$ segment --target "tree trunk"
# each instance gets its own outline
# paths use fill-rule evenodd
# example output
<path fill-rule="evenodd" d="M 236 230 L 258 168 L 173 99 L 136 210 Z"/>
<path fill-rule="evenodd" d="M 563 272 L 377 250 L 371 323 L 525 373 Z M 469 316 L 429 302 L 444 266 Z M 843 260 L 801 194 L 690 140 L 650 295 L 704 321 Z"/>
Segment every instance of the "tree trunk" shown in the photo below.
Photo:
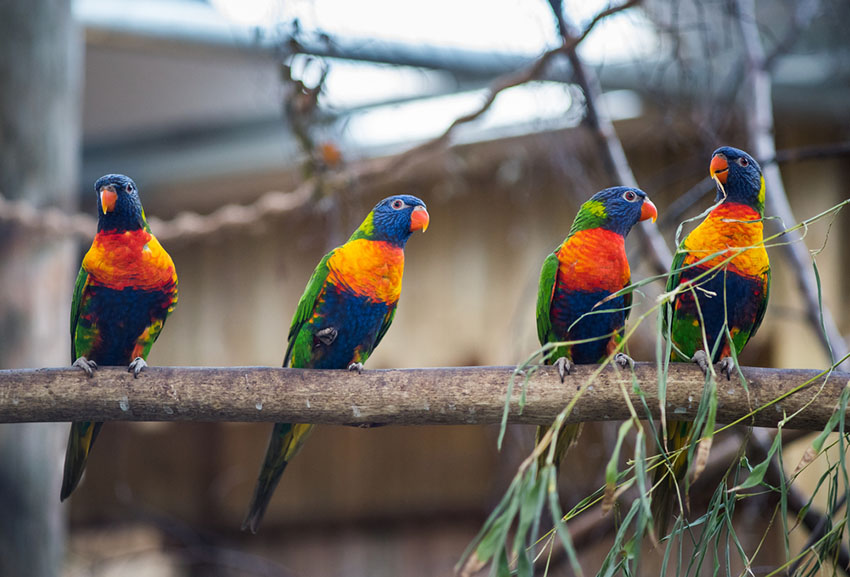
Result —
<path fill-rule="evenodd" d="M 8 198 L 25 200 L 39 207 L 52 205 L 67 209 L 73 205 L 79 151 L 79 91 L 81 39 L 72 20 L 70 0 L 0 0 L 0 125 L 0 192 Z M 74 242 L 66 238 L 41 236 L 16 225 L 0 225 L 0 367 L 18 367 L 67 364 L 70 350 L 68 322 L 70 302 L 77 257 Z M 60 576 L 64 551 L 65 517 L 59 499 L 62 461 L 67 425 L 63 424 L 0 425 L 0 575 Z"/>

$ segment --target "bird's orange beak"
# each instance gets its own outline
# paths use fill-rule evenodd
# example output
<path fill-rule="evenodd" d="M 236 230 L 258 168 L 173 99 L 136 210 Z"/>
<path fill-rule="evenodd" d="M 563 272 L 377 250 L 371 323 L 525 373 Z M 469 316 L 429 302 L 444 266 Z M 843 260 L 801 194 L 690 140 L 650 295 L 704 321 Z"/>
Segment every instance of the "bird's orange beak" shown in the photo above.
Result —
<path fill-rule="evenodd" d="M 411 223 L 410 228 L 411 232 L 419 230 L 426 231 L 430 220 L 427 210 L 422 206 L 416 206 L 411 213 Z"/>
<path fill-rule="evenodd" d="M 644 221 L 651 218 L 652 222 L 655 222 L 657 218 L 657 210 L 655 205 L 647 197 L 643 202 L 641 209 L 640 221 Z"/>
<path fill-rule="evenodd" d="M 108 185 L 100 190 L 100 194 L 101 208 L 104 214 L 105 214 L 114 210 L 118 195 L 112 185 Z"/>
<path fill-rule="evenodd" d="M 713 157 L 710 164 L 710 172 L 711 178 L 722 184 L 726 184 L 728 173 L 728 162 L 724 155 L 718 154 Z"/>

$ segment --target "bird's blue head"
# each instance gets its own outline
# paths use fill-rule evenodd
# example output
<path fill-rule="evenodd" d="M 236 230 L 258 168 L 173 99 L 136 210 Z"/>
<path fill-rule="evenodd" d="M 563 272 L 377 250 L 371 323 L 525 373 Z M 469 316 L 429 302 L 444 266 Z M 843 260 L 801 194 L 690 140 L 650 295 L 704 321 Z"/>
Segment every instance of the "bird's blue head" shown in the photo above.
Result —
<path fill-rule="evenodd" d="M 98 231 L 119 231 L 136 230 L 147 227 L 144 213 L 140 201 L 137 188 L 133 180 L 126 176 L 118 174 L 109 174 L 99 178 L 95 184 L 95 189 L 97 196 L 98 218 Z"/>
<path fill-rule="evenodd" d="M 717 193 L 716 202 L 726 201 L 744 204 L 756 209 L 760 215 L 764 214 L 765 191 L 761 168 L 757 162 L 747 153 L 735 148 L 726 146 L 719 148 L 713 153 L 710 165 L 710 176 L 716 183 Z"/>
<path fill-rule="evenodd" d="M 633 226 L 638 222 L 649 219 L 656 220 L 657 216 L 657 210 L 655 206 L 648 198 L 645 192 L 640 189 L 622 186 L 605 189 L 595 194 L 581 206 L 570 231 L 570 235 L 578 231 L 599 228 L 603 228 L 619 234 L 625 237 Z"/>
<path fill-rule="evenodd" d="M 386 198 L 377 204 L 351 238 L 351 240 L 359 238 L 388 242 L 403 248 L 411 234 L 415 231 L 420 230 L 425 231 L 429 223 L 429 215 L 423 201 L 413 195 L 396 195 Z"/>

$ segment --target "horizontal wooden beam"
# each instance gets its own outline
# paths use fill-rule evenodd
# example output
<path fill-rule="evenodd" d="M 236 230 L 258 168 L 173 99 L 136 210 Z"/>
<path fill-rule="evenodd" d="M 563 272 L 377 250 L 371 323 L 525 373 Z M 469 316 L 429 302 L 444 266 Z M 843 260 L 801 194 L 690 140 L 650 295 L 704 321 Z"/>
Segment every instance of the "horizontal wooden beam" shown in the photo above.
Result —
<path fill-rule="evenodd" d="M 371 426 L 380 425 L 491 424 L 500 422 L 513 367 L 472 367 L 378 370 L 365 370 L 360 374 L 347 371 L 310 370 L 257 367 L 149 367 L 136 379 L 122 368 L 100 368 L 91 379 L 78 369 L 0 370 L 0 422 L 28 422 L 85 420 L 108 421 L 264 421 Z M 747 418 L 746 424 L 773 426 L 786 414 L 791 414 L 818 397 L 786 426 L 790 428 L 821 429 L 835 409 L 841 391 L 850 381 L 849 373 L 833 373 L 827 381 L 815 370 L 744 368 L 749 394 L 736 379 L 719 381 L 717 421 L 731 423 L 810 380 L 812 384 Z M 518 376 L 509 418 L 511 423 L 548 424 L 592 376 L 595 366 L 578 366 L 563 385 L 552 367 L 542 367 L 528 376 L 525 408 L 519 413 L 518 402 L 523 376 Z M 608 367 L 584 390 L 568 421 L 624 420 L 630 415 L 621 390 L 624 385 L 641 417 L 646 414 L 632 386 L 632 373 Z M 704 387 L 704 377 L 695 365 L 671 364 L 667 378 L 667 419 L 693 420 Z M 656 364 L 637 363 L 634 372 L 655 418 L 658 414 Z"/>

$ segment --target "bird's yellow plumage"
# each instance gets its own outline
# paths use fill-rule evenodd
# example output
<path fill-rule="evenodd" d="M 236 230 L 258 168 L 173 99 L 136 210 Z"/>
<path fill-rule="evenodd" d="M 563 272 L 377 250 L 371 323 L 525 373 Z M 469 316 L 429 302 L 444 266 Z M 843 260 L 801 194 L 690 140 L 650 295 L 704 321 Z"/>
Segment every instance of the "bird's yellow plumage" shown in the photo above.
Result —
<path fill-rule="evenodd" d="M 762 218 L 755 209 L 745 205 L 736 203 L 724 203 L 713 210 L 699 226 L 690 233 L 683 243 L 682 248 L 689 253 L 685 256 L 684 264 L 689 265 L 699 261 L 726 248 L 730 249 L 700 265 L 709 268 L 720 265 L 735 249 L 750 247 L 733 257 L 728 264 L 729 270 L 748 276 L 756 277 L 764 274 L 769 268 L 768 255 L 763 243 L 763 225 Z"/>

